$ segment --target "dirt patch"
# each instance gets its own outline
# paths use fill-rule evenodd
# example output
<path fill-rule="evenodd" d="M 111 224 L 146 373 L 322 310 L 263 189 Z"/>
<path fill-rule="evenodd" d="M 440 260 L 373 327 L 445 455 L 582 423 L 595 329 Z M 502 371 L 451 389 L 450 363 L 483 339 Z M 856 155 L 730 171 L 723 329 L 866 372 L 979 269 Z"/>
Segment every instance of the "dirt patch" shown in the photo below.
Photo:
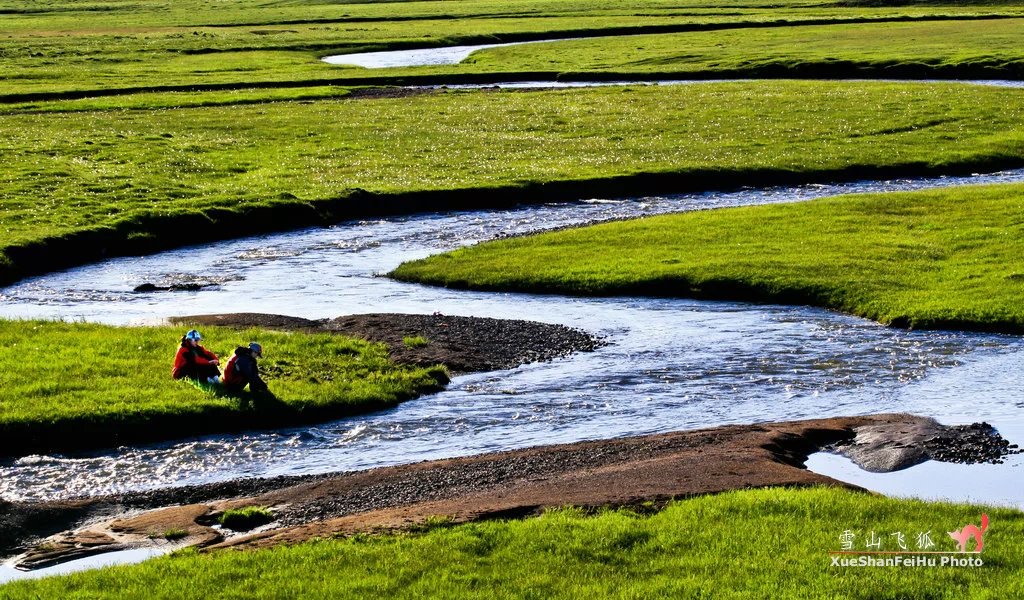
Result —
<path fill-rule="evenodd" d="M 601 340 L 583 331 L 561 325 L 529 321 L 443 315 L 387 314 L 370 314 L 343 316 L 331 319 L 312 320 L 282 315 L 250 313 L 184 316 L 172 318 L 171 323 L 195 325 L 213 325 L 237 327 L 257 327 L 298 331 L 335 333 L 387 344 L 392 359 L 401 363 L 422 366 L 443 364 L 456 373 L 476 372 L 509 369 L 524 364 L 555 359 L 576 352 L 592 351 L 604 344 Z"/>
<path fill-rule="evenodd" d="M 182 545 L 201 547 L 223 541 L 223 536 L 215 529 L 208 526 L 212 521 L 205 519 L 211 509 L 205 505 L 188 505 L 165 508 L 113 520 L 97 521 L 89 525 L 54 536 L 35 546 L 19 558 L 17 567 L 28 570 L 43 568 L 93 555 L 147 546 L 153 546 L 176 542 Z"/>
<path fill-rule="evenodd" d="M 110 531 L 120 534 L 140 536 L 151 538 L 166 537 L 170 531 L 182 536 L 199 537 L 205 543 L 222 539 L 221 535 L 207 526 L 214 521 L 208 518 L 212 510 L 209 506 L 201 504 L 192 504 L 143 513 L 137 516 L 115 520 L 106 526 Z"/>
<path fill-rule="evenodd" d="M 83 530 L 66 533 L 37 546 L 25 554 L 17 564 L 18 568 L 28 570 L 44 568 L 72 560 L 83 558 L 93 555 L 127 549 L 129 547 L 110 535 L 98 531 Z"/>
<path fill-rule="evenodd" d="M 353 88 L 350 92 L 344 99 L 355 100 L 367 100 L 386 99 L 405 98 L 422 95 L 440 93 L 442 90 L 430 87 L 416 87 L 395 86 L 391 87 L 373 87 Z"/>

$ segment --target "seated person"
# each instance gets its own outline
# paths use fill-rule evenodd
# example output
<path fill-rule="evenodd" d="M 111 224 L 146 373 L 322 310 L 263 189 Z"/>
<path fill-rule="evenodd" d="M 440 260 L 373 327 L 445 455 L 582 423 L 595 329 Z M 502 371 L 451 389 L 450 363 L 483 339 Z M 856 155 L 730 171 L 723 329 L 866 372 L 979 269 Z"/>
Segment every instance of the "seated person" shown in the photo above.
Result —
<path fill-rule="evenodd" d="M 199 343 L 202 338 L 199 332 L 193 329 L 187 332 L 183 337 L 175 358 L 172 373 L 174 379 L 190 378 L 197 381 L 209 383 L 219 383 L 219 361 L 216 355 L 203 347 Z"/>
<path fill-rule="evenodd" d="M 228 391 L 241 392 L 248 384 L 250 392 L 259 393 L 265 393 L 269 391 L 267 385 L 259 376 L 256 360 L 262 357 L 262 348 L 260 344 L 253 342 L 246 347 L 238 347 L 226 366 L 223 379 L 223 384 Z"/>

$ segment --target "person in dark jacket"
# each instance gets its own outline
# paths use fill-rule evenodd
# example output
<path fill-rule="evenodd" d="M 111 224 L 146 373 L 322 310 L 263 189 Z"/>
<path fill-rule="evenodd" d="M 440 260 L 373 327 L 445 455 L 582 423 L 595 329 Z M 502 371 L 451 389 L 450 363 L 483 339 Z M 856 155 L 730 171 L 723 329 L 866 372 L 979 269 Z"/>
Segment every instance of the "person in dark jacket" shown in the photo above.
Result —
<path fill-rule="evenodd" d="M 220 370 L 218 357 L 198 343 L 202 340 L 199 332 L 193 329 L 189 331 L 182 337 L 180 345 L 175 358 L 171 376 L 175 379 L 188 378 L 207 383 L 219 383 Z"/>
<path fill-rule="evenodd" d="M 266 383 L 259 377 L 257 361 L 262 357 L 262 348 L 260 344 L 253 342 L 246 347 L 238 347 L 229 361 L 225 369 L 223 380 L 224 387 L 230 391 L 241 392 L 248 384 L 250 392 L 259 393 L 264 393 L 269 391 Z"/>

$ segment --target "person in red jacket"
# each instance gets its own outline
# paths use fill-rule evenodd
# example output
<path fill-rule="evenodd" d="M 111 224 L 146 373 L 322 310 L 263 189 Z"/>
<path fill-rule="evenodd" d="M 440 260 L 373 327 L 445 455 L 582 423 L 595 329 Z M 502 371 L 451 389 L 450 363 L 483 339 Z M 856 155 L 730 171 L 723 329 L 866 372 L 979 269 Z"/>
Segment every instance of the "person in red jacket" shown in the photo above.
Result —
<path fill-rule="evenodd" d="M 257 359 L 262 358 L 262 345 L 252 341 L 247 347 L 238 347 L 225 367 L 223 383 L 227 390 L 240 393 L 248 384 L 250 392 L 257 393 L 270 393 L 267 384 L 263 381 L 258 372 Z"/>
<path fill-rule="evenodd" d="M 216 355 L 199 344 L 202 338 L 199 332 L 193 329 L 187 332 L 182 338 L 180 347 L 175 357 L 172 375 L 174 379 L 190 378 L 198 381 L 216 384 L 220 382 L 219 360 Z"/>

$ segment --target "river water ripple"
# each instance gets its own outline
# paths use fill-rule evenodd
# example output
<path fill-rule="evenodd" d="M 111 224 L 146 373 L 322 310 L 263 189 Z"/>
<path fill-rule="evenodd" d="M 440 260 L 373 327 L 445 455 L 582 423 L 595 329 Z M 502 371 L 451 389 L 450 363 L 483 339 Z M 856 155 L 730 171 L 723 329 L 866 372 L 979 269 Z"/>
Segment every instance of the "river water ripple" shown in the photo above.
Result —
<path fill-rule="evenodd" d="M 580 298 L 454 291 L 395 282 L 378 276 L 404 261 L 498 236 L 614 218 L 742 205 L 800 201 L 839 193 L 904 190 L 972 183 L 1024 181 L 1023 170 L 984 176 L 805 186 L 628 199 L 606 199 L 523 207 L 512 210 L 423 215 L 356 222 L 183 249 L 148 257 L 125 258 L 32 279 L 0 290 L 0 315 L 7 318 L 43 317 L 116 323 L 154 323 L 173 315 L 225 312 L 268 312 L 315 318 L 367 312 L 418 312 L 534 319 L 579 327 L 607 337 L 610 345 L 591 353 L 505 371 L 457 377 L 447 390 L 380 413 L 296 429 L 210 436 L 171 443 L 65 456 L 32 456 L 0 462 L 0 496 L 9 500 L 49 499 L 227 480 L 232 478 L 341 471 L 538 445 L 748 422 L 899 411 L 935 416 L 948 424 L 988 419 L 1018 444 L 1024 434 L 1024 409 L 1016 374 L 1024 371 L 1024 342 L 1020 337 L 956 332 L 908 332 L 820 309 L 650 298 Z M 229 275 L 219 286 L 198 292 L 132 293 L 138 283 L 181 281 Z M 1019 473 L 1020 459 L 1000 466 L 1011 478 Z M 177 343 L 168 339 L 168 365 Z"/>

